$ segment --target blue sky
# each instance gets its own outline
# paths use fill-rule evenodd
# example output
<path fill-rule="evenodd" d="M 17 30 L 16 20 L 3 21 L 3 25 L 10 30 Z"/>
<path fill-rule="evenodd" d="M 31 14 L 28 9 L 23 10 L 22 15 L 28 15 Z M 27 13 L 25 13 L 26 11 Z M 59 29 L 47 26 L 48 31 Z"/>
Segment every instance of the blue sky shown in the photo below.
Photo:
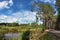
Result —
<path fill-rule="evenodd" d="M 30 11 L 31 7 L 31 3 L 32 4 L 34 0 L 0 0 L 0 23 L 3 22 L 7 23 L 6 22 L 10 23 L 14 22 L 23 23 L 28 23 L 35 22 L 36 17 L 35 19 L 36 12 L 32 12 Z M 50 3 L 53 7 L 56 1 L 54 0 L 38 0 L 37 2 L 41 3 L 39 2 L 41 1 L 47 3 L 47 2 Z M 54 8 L 55 8 L 55 7 L 54 6 Z M 41 22 L 40 21 L 40 23 L 41 23 Z"/>

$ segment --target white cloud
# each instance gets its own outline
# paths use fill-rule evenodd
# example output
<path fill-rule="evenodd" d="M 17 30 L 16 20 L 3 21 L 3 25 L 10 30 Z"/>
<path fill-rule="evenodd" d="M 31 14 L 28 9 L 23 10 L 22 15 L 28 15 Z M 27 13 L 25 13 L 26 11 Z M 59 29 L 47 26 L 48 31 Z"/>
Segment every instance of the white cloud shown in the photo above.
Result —
<path fill-rule="evenodd" d="M 4 1 L 0 2 L 0 9 L 9 8 L 11 8 L 9 7 L 13 5 L 13 1 L 11 0 L 7 1 Z M 8 7 L 8 5 L 9 5 L 9 6 Z"/>
<path fill-rule="evenodd" d="M 11 16 L 3 15 L 4 14 L 0 15 L 0 22 L 10 22 L 8 23 L 16 22 L 23 23 L 27 23 L 34 22 L 36 18 L 35 19 L 36 12 L 26 11 L 19 11 L 15 13 L 11 13 L 13 14 Z"/>
<path fill-rule="evenodd" d="M 6 8 L 10 8 L 6 5 L 8 5 L 7 1 L 2 1 L 4 2 L 0 2 L 0 9 Z"/>
<path fill-rule="evenodd" d="M 19 21 L 16 19 L 18 18 L 16 18 L 9 16 L 8 16 L 6 20 L 6 22 L 10 23 L 15 22 Z"/>
<path fill-rule="evenodd" d="M 3 22 L 5 22 L 6 24 L 6 22 L 10 23 L 18 21 L 16 20 L 18 19 L 11 16 L 8 16 L 3 14 L 1 15 L 0 16 L 0 23 Z"/>
<path fill-rule="evenodd" d="M 53 2 L 55 5 L 56 1 L 56 0 Z"/>
<path fill-rule="evenodd" d="M 6 19 L 8 17 L 5 15 L 0 15 L 0 19 Z"/>
<path fill-rule="evenodd" d="M 36 12 L 26 11 L 19 11 L 15 13 L 10 14 L 12 15 L 11 16 L 3 15 L 5 14 L 0 15 L 0 22 L 9 22 L 7 23 L 17 22 L 21 24 L 22 22 L 22 24 L 25 23 L 29 23 L 37 21 L 36 20 Z M 40 22 L 39 21 L 39 23 L 40 23 Z"/>
<path fill-rule="evenodd" d="M 36 12 L 27 11 L 23 11 L 21 12 L 17 12 L 12 14 L 12 16 L 13 16 L 21 20 L 21 21 L 24 20 L 29 21 L 27 22 L 31 21 L 35 21 L 36 17 L 35 19 Z"/>
<path fill-rule="evenodd" d="M 35 16 L 36 14 L 36 12 L 27 11 L 23 12 L 25 13 L 24 16 L 33 15 Z"/>
<path fill-rule="evenodd" d="M 56 0 L 41 0 L 39 1 L 47 2 L 55 4 Z"/>
<path fill-rule="evenodd" d="M 13 0 L 10 0 L 9 3 L 11 7 L 13 4 Z"/>

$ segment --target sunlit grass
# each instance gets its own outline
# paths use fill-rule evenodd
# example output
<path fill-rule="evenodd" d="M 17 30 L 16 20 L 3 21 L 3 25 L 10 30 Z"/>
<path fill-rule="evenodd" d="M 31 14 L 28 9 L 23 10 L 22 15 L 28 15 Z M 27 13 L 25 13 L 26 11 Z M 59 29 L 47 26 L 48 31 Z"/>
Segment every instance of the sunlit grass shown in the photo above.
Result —
<path fill-rule="evenodd" d="M 27 30 L 28 29 L 30 29 L 30 31 L 40 30 L 41 32 L 42 28 L 40 27 L 36 27 L 38 28 L 32 27 L 26 26 L 28 27 L 23 26 L 17 27 L 19 26 L 13 27 L 11 27 L 7 26 L 9 27 L 5 26 L 0 26 L 0 31 L 7 30 L 11 31 L 14 30 L 21 32 L 23 32 Z"/>
<path fill-rule="evenodd" d="M 42 31 L 42 28 L 40 27 L 36 27 L 24 26 L 14 26 L 16 27 L 10 26 L 0 26 L 0 33 L 8 33 L 12 32 L 13 33 L 17 33 L 17 32 L 21 34 L 19 38 L 18 39 L 18 40 L 22 40 L 22 36 L 25 31 L 29 30 L 33 32 L 37 30 Z M 14 37 L 12 40 L 16 40 Z"/>

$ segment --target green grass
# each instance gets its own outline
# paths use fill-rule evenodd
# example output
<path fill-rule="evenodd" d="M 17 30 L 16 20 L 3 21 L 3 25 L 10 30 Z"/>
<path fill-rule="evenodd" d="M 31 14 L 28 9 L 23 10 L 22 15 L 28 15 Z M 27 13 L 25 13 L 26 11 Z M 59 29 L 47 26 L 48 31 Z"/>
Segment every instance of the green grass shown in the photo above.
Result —
<path fill-rule="evenodd" d="M 25 26 L 15 26 L 17 27 L 9 26 L 0 26 L 0 33 L 2 34 L 3 33 L 7 33 L 11 32 L 14 33 L 18 32 L 22 35 L 18 38 L 18 40 L 22 40 L 22 36 L 24 32 L 28 30 L 32 31 L 32 32 L 37 30 L 41 31 L 43 29 L 41 27 L 37 27 Z M 14 40 L 15 40 L 15 38 L 11 39 Z"/>
<path fill-rule="evenodd" d="M 40 30 L 41 32 L 42 28 L 38 27 L 33 27 L 25 26 L 21 26 L 17 27 L 19 26 L 14 27 L 6 26 L 0 26 L 0 31 L 4 31 L 4 30 L 9 32 L 10 31 L 16 30 L 14 31 L 16 32 L 17 31 L 22 32 L 27 31 L 25 30 L 30 29 L 30 31 Z"/>

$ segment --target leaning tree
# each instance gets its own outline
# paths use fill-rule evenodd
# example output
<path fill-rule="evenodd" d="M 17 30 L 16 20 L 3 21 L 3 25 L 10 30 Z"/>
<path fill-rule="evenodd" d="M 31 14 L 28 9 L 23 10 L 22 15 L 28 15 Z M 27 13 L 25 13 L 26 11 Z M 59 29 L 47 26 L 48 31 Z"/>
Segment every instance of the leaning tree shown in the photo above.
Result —
<path fill-rule="evenodd" d="M 40 3 L 34 2 L 33 5 L 32 10 L 34 7 L 38 7 L 36 8 L 38 9 L 36 15 L 37 13 L 36 17 L 38 14 L 38 18 L 39 16 L 40 18 L 43 22 L 43 29 L 44 29 L 48 28 L 46 27 L 53 24 L 50 23 L 52 23 L 54 16 L 54 10 L 51 5 L 47 3 L 47 4 L 42 3 L 44 2 Z M 35 18 L 37 19 L 37 17 Z M 37 22 L 37 20 L 35 21 Z"/>
<path fill-rule="evenodd" d="M 39 5 L 43 13 L 43 21 L 45 21 L 44 24 L 45 28 L 50 27 L 51 27 L 53 22 L 54 16 L 54 10 L 52 6 L 48 3 L 46 4 L 43 3 Z"/>
<path fill-rule="evenodd" d="M 60 0 L 56 0 L 56 4 L 58 12 L 58 18 L 57 19 L 55 28 L 56 30 L 60 30 Z"/>

